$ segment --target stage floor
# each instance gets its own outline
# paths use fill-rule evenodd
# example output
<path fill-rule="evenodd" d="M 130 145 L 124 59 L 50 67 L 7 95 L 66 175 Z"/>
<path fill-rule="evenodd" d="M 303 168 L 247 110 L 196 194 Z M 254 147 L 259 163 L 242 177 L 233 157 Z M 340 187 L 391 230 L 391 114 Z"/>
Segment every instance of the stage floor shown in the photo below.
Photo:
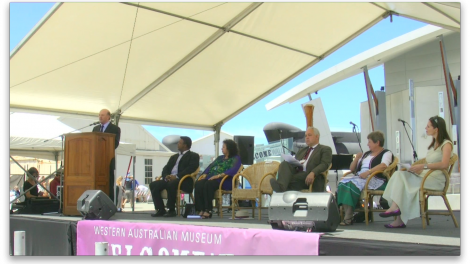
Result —
<path fill-rule="evenodd" d="M 324 237 L 347 239 L 356 239 L 419 244 L 454 246 L 460 247 L 461 242 L 460 237 L 460 233 L 461 229 L 455 227 L 450 216 L 445 216 L 435 215 L 431 216 L 430 225 L 423 229 L 421 223 L 421 219 L 417 218 L 409 221 L 406 228 L 396 229 L 387 229 L 383 225 L 392 222 L 393 218 L 383 218 L 379 217 L 378 213 L 374 213 L 374 222 L 368 224 L 362 223 L 356 223 L 350 226 L 339 226 L 335 232 L 324 233 Z M 267 223 L 268 219 L 268 213 L 267 209 L 262 209 L 262 218 L 258 221 L 257 210 L 255 210 L 255 218 L 241 219 L 231 220 L 231 213 L 225 212 L 222 219 L 216 214 L 210 219 L 187 219 L 180 216 L 167 218 L 163 217 L 151 217 L 153 204 L 141 203 L 137 203 L 133 213 L 129 207 L 124 209 L 124 212 L 117 213 L 109 220 L 132 222 L 140 222 L 157 223 L 161 222 L 177 224 L 213 226 L 221 227 L 242 228 L 271 229 L 271 225 Z M 82 217 L 77 217 L 53 215 L 21 215 L 22 217 L 72 221 L 79 221 Z M 454 212 L 460 227 L 460 211 L 454 211 Z M 247 209 L 250 214 L 251 217 L 251 210 Z"/>

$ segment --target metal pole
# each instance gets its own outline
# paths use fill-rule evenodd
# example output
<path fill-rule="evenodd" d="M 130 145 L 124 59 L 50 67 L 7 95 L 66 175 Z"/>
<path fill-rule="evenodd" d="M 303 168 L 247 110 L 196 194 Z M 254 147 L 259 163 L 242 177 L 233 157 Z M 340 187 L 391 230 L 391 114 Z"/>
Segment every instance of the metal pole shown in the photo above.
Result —
<path fill-rule="evenodd" d="M 221 122 L 215 125 L 214 126 L 214 136 L 215 154 L 216 159 L 219 155 L 219 150 L 220 132 L 221 128 L 223 123 Z"/>
<path fill-rule="evenodd" d="M 15 231 L 14 234 L 14 256 L 24 256 L 25 254 L 25 231 Z"/>
<path fill-rule="evenodd" d="M 136 156 L 134 156 L 133 159 L 133 186 L 134 190 L 132 190 L 132 212 L 136 211 L 135 210 L 134 208 L 135 206 L 135 192 L 136 188 L 135 179 L 136 177 L 135 172 L 135 168 Z"/>
<path fill-rule="evenodd" d="M 108 242 L 95 242 L 95 256 L 107 256 L 108 254 Z"/>

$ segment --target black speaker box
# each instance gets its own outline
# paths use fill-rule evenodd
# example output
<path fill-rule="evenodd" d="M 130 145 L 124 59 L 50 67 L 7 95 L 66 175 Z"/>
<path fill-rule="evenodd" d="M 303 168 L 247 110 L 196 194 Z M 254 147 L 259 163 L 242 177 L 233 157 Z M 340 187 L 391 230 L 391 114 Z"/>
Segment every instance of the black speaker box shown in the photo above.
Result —
<path fill-rule="evenodd" d="M 254 136 L 234 136 L 234 141 L 237 143 L 239 151 L 239 155 L 241 159 L 241 163 L 244 165 L 251 165 L 253 164 L 254 156 Z"/>
<path fill-rule="evenodd" d="M 39 198 L 35 198 L 27 199 L 25 202 L 17 204 L 13 204 L 13 209 L 17 209 L 19 210 L 15 213 L 22 214 L 42 214 L 55 212 L 59 212 L 60 203 L 58 200 L 43 197 Z"/>
<path fill-rule="evenodd" d="M 77 210 L 83 215 L 84 219 L 97 220 L 107 220 L 113 216 L 116 213 L 117 209 L 116 205 L 113 202 L 105 193 L 100 190 L 87 190 L 80 196 L 77 202 Z"/>
<path fill-rule="evenodd" d="M 295 191 L 289 191 L 282 193 L 273 193 L 268 210 L 269 222 L 273 229 L 287 230 L 328 232 L 335 231 L 340 222 L 339 210 L 333 194 L 327 192 L 317 193 L 306 193 Z"/>

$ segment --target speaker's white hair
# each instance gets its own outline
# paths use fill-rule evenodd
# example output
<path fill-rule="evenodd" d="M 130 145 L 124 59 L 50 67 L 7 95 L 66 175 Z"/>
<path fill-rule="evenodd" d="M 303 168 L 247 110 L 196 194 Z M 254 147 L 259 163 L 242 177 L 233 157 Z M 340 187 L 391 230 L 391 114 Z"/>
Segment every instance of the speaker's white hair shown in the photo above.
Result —
<path fill-rule="evenodd" d="M 316 135 L 320 136 L 320 133 L 318 129 L 314 127 L 307 127 L 307 130 L 311 129 L 312 131 L 313 129 L 314 135 Z"/>

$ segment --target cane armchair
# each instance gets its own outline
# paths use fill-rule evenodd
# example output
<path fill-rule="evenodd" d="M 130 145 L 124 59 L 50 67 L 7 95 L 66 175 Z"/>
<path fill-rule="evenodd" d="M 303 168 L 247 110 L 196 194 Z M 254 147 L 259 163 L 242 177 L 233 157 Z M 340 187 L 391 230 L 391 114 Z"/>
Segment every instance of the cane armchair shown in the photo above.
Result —
<path fill-rule="evenodd" d="M 455 164 L 458 159 L 458 155 L 454 153 L 451 157 L 449 162 L 449 166 L 448 170 L 441 170 L 444 175 L 446 180 L 444 188 L 441 190 L 433 190 L 424 188 L 425 183 L 429 176 L 434 170 L 429 170 L 423 178 L 420 188 L 419 193 L 420 209 L 423 229 L 427 228 L 426 227 L 426 222 L 429 226 L 429 215 L 449 215 L 452 217 L 455 227 L 458 228 L 459 226 L 446 196 L 447 191 L 449 186 L 450 179 L 450 175 Z M 428 210 L 428 198 L 431 196 L 438 196 L 442 197 L 447 208 L 448 212 L 437 212 Z M 414 163 L 413 165 L 419 164 L 423 164 L 426 162 L 424 158 Z"/>
<path fill-rule="evenodd" d="M 354 211 L 363 212 L 365 213 L 365 221 L 367 226 L 369 223 L 369 212 L 381 212 L 387 211 L 384 209 L 374 209 L 373 204 L 373 196 L 383 195 L 384 191 L 382 190 L 377 190 L 369 189 L 368 187 L 370 180 L 378 174 L 382 174 L 386 177 L 386 181 L 388 182 L 393 173 L 396 171 L 399 160 L 396 156 L 393 161 L 387 168 L 382 171 L 377 171 L 369 175 L 365 184 L 364 188 L 361 193 L 361 197 L 364 201 L 364 205 L 363 208 L 355 208 Z M 348 175 L 353 173 L 350 171 L 345 173 L 341 179 Z M 341 219 L 343 218 L 343 211 L 340 209 Z M 371 215 L 371 221 L 374 221 L 373 217 L 373 213 Z"/>
<path fill-rule="evenodd" d="M 180 208 L 182 204 L 181 195 L 182 194 L 189 194 L 192 201 L 194 202 L 194 199 L 193 192 L 188 193 L 182 190 L 181 189 L 181 185 L 184 180 L 188 178 L 192 178 L 193 184 L 193 191 L 194 189 L 194 185 L 196 181 L 196 177 L 199 172 L 200 168 L 199 166 L 193 173 L 189 174 L 186 175 L 181 178 L 178 185 L 176 199 L 177 197 L 176 207 L 178 217 L 180 214 Z M 166 190 L 162 190 L 161 195 L 162 199 L 167 199 L 168 195 Z M 157 179 L 157 180 L 161 180 L 162 178 L 160 175 Z"/>
<path fill-rule="evenodd" d="M 332 166 L 332 164 L 330 164 L 328 168 L 328 169 L 321 173 L 321 174 L 324 178 L 325 179 L 323 189 L 325 192 L 326 188 L 328 181 L 328 173 L 330 169 Z M 301 192 L 307 193 L 311 193 L 312 191 L 313 185 L 313 181 L 309 186 L 309 187 L 310 188 L 301 190 Z"/>
<path fill-rule="evenodd" d="M 242 172 L 237 174 L 237 177 L 233 177 L 234 185 L 239 176 L 245 178 L 249 183 L 252 189 L 242 189 L 234 188 L 232 192 L 232 219 L 236 218 L 235 217 L 235 206 L 238 206 L 238 201 L 243 200 L 248 200 L 252 201 L 252 216 L 254 219 L 256 201 L 258 198 L 258 217 L 261 221 L 261 212 L 262 204 L 261 196 L 265 193 L 269 193 L 269 188 L 272 195 L 272 189 L 269 182 L 270 177 L 275 178 L 279 167 L 280 163 L 276 161 L 266 161 L 264 162 L 260 162 L 252 165 L 247 168 Z"/>

